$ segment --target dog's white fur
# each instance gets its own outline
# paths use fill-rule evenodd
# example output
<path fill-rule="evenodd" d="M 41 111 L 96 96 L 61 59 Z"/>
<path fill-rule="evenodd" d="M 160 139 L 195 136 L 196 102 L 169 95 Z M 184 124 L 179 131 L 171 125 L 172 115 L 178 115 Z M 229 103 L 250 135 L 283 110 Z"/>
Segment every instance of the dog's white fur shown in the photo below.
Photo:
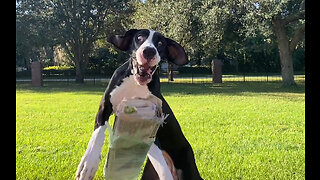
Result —
<path fill-rule="evenodd" d="M 76 173 L 76 179 L 79 180 L 92 180 L 98 168 L 99 163 L 101 159 L 101 150 L 104 143 L 105 135 L 106 125 L 103 126 L 101 126 L 94 131 L 90 140 L 86 151 L 84 155 L 81 160 L 80 164 L 78 166 Z"/>
<path fill-rule="evenodd" d="M 146 47 L 150 47 L 156 49 L 152 41 L 153 36 L 155 32 L 156 31 L 150 30 L 148 31 L 150 32 L 148 37 L 138 49 L 137 48 L 136 55 L 137 61 L 139 65 L 143 65 L 143 64 L 147 63 L 147 60 L 143 58 L 143 51 Z M 150 66 L 154 66 L 158 64 L 159 63 L 161 59 L 159 54 L 157 50 L 154 58 L 149 64 Z"/>
<path fill-rule="evenodd" d="M 93 179 L 98 168 L 101 158 L 101 150 L 104 143 L 105 135 L 106 125 L 102 126 L 101 126 L 94 131 L 88 145 L 86 152 L 82 158 L 80 163 L 76 172 L 76 180 L 89 180 Z M 173 180 L 173 177 L 168 166 L 164 157 L 161 150 L 153 143 L 150 148 L 147 155 L 148 156 L 160 179 L 161 180 Z"/>
<path fill-rule="evenodd" d="M 88 145 L 86 152 L 82 158 L 77 170 L 76 175 L 76 180 L 89 180 L 93 178 L 98 168 L 100 162 L 101 152 L 102 147 L 104 143 L 105 135 L 105 130 L 107 125 L 103 125 L 105 126 L 101 126 L 94 131 Z M 122 100 L 124 98 L 131 99 L 129 98 L 138 97 L 146 98 L 151 94 L 147 86 L 142 86 L 137 83 L 134 79 L 133 74 L 123 80 L 122 86 L 117 86 L 110 94 L 111 96 L 110 101 L 113 105 L 113 107 L 117 107 L 117 106 Z M 160 149 L 153 143 L 148 153 L 149 158 L 160 178 L 160 180 L 171 180 L 172 176 L 166 162 Z M 114 113 L 116 110 L 114 108 Z"/>
<path fill-rule="evenodd" d="M 89 180 L 93 178 L 98 168 L 101 157 L 101 150 L 104 143 L 105 135 L 104 133 L 107 125 L 103 125 L 105 126 L 101 126 L 94 131 L 88 145 L 86 152 L 82 158 L 80 163 L 76 172 L 76 180 Z M 116 112 L 116 109 L 119 103 L 125 98 L 129 99 L 135 97 L 147 98 L 151 93 L 149 90 L 147 85 L 140 85 L 136 80 L 132 74 L 128 77 L 123 79 L 123 83 L 115 88 L 113 90 L 110 94 L 111 95 L 110 100 L 113 106 L 113 111 Z M 172 176 L 168 167 L 161 151 L 154 143 L 152 145 L 148 153 L 148 156 L 159 176 L 161 180 L 171 180 Z M 156 48 L 152 42 L 152 38 L 155 31 L 149 30 L 150 32 L 148 37 L 142 45 L 138 49 L 136 52 L 137 62 L 141 65 L 147 63 L 142 54 L 144 49 L 147 47 L 151 47 Z M 156 55 L 149 63 L 150 66 L 156 66 L 160 61 L 160 57 L 158 51 L 156 51 Z"/>
<path fill-rule="evenodd" d="M 110 102 L 112 103 L 113 107 L 113 108 L 117 108 L 118 105 L 124 98 L 129 99 L 136 97 L 145 98 L 147 98 L 151 93 L 146 85 L 144 86 L 139 85 L 135 80 L 133 75 L 131 75 L 128 77 L 123 79 L 123 83 L 119 86 L 115 87 L 113 91 L 110 94 Z M 116 110 L 117 109 L 113 109 L 114 113 Z"/>
<path fill-rule="evenodd" d="M 161 180 L 173 180 L 173 177 L 169 168 L 163 155 L 161 150 L 153 143 L 150 148 L 147 155 L 149 159 L 157 173 L 160 179 Z"/>
<path fill-rule="evenodd" d="M 98 168 L 100 162 L 101 152 L 102 147 L 104 143 L 105 135 L 104 133 L 107 125 L 103 125 L 105 126 L 101 126 L 94 131 L 88 145 L 86 152 L 82 158 L 77 170 L 76 175 L 76 180 L 88 180 L 93 178 Z M 124 79 L 122 85 L 118 86 L 110 93 L 111 97 L 110 96 L 110 101 L 113 105 L 114 108 L 117 107 L 120 102 L 125 98 L 130 99 L 136 97 L 147 98 L 151 93 L 146 85 L 142 86 L 137 83 L 132 74 L 130 76 Z M 154 167 L 159 174 L 161 180 L 165 177 L 172 177 L 172 176 L 160 149 L 153 143 L 148 153 L 148 156 Z M 116 109 L 113 110 L 116 112 Z"/>

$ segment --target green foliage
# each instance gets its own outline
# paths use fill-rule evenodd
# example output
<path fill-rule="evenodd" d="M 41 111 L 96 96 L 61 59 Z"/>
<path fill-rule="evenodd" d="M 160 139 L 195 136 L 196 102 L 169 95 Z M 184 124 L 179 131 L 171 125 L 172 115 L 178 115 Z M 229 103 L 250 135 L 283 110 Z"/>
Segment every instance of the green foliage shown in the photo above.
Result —
<path fill-rule="evenodd" d="M 56 46 L 61 45 L 75 65 L 77 74 L 77 82 L 83 81 L 83 75 L 88 63 L 88 58 L 94 46 L 94 44 L 98 39 L 103 38 L 108 34 L 114 31 L 123 30 L 130 21 L 130 15 L 133 11 L 131 1 L 126 0 L 120 1 L 101 1 L 97 0 L 93 1 L 73 1 L 51 0 L 36 1 L 32 0 L 16 1 L 16 13 L 17 17 L 16 24 L 16 32 L 17 36 L 16 45 L 16 62 L 17 66 L 27 66 L 30 61 L 47 59 L 48 53 L 42 51 L 43 48 Z M 53 60 L 52 51 L 49 59 Z"/>
<path fill-rule="evenodd" d="M 73 62 L 72 64 L 84 70 L 102 72 L 112 71 L 116 65 L 121 65 L 120 58 L 125 56 L 113 55 L 114 49 L 110 49 L 108 53 L 102 54 L 97 53 L 100 48 L 110 48 L 110 44 L 105 39 L 111 34 L 121 34 L 130 28 L 150 28 L 158 31 L 180 43 L 185 49 L 189 57 L 191 65 L 202 65 L 209 66 L 212 60 L 218 58 L 226 61 L 231 61 L 240 66 L 234 69 L 259 72 L 266 68 L 271 72 L 280 70 L 279 54 L 278 45 L 273 26 L 273 20 L 280 20 L 286 24 L 285 28 L 289 42 L 294 46 L 304 39 L 296 38 L 299 30 L 303 32 L 304 22 L 304 0 L 266 1 L 231 1 L 215 0 L 199 1 L 170 0 L 162 1 L 157 0 L 139 1 L 113 1 L 103 2 L 98 0 L 90 2 L 78 1 L 72 5 L 72 1 L 49 0 L 41 1 L 28 0 L 16 2 L 16 35 L 16 66 L 28 67 L 28 62 L 40 59 L 49 65 L 53 65 L 52 60 L 52 47 L 60 44 Z M 296 70 L 304 70 L 304 46 L 301 46 L 298 54 L 294 52 L 294 66 Z M 77 58 L 80 63 L 75 64 Z"/>
<path fill-rule="evenodd" d="M 143 28 L 152 29 L 156 30 L 160 32 L 165 36 L 175 40 L 183 46 L 187 50 L 188 54 L 191 59 L 196 59 L 195 55 L 201 51 L 200 47 L 198 42 L 200 38 L 199 34 L 200 28 L 200 23 L 198 18 L 196 14 L 199 9 L 199 1 L 177 1 L 173 0 L 165 1 L 152 0 L 148 0 L 145 4 L 140 2 L 136 3 L 136 10 L 134 18 L 134 24 L 130 27 L 137 28 Z"/>
<path fill-rule="evenodd" d="M 69 70 L 75 68 L 71 66 L 49 66 L 42 69 L 45 70 Z"/>
<path fill-rule="evenodd" d="M 190 64 L 205 65 L 210 65 L 211 60 L 217 58 L 227 60 L 237 61 L 241 68 L 247 66 L 246 70 L 255 71 L 280 71 L 279 59 L 279 55 L 275 38 L 273 34 L 270 20 L 273 15 L 280 12 L 284 13 L 288 11 L 292 14 L 292 10 L 291 3 L 286 1 L 282 2 L 272 2 L 236 1 L 211 0 L 207 1 L 164 1 L 150 0 L 145 3 L 137 2 L 135 7 L 137 10 L 134 17 L 134 23 L 131 27 L 151 28 L 162 32 L 164 35 L 174 39 L 183 45 L 187 52 L 192 63 Z M 277 8 L 272 9 L 273 5 Z"/>
<path fill-rule="evenodd" d="M 205 74 L 207 75 L 212 73 L 211 71 L 211 67 L 206 66 L 202 66 L 198 67 L 197 66 L 193 67 L 188 67 L 182 66 L 184 67 L 179 67 L 178 66 L 177 71 L 179 71 L 179 73 L 183 74 L 187 73 L 191 74 L 189 73 L 200 74 Z"/>
<path fill-rule="evenodd" d="M 119 30 L 124 28 L 123 22 L 125 22 L 132 12 L 131 4 L 128 0 L 118 1 L 108 1 L 106 2 L 97 0 L 97 1 L 59 1 L 55 1 L 54 16 L 59 23 L 58 26 L 61 43 L 66 52 L 74 63 L 76 68 L 76 82 L 80 83 L 84 83 L 84 73 L 87 68 L 90 53 L 92 52 L 94 43 L 106 33 L 112 32 L 115 30 Z"/>
<path fill-rule="evenodd" d="M 43 59 L 52 59 L 53 58 L 48 49 L 55 45 L 56 34 L 55 24 L 53 20 L 52 16 L 48 15 L 52 13 L 52 6 L 45 1 L 40 1 L 29 0 L 25 1 L 17 1 L 16 4 L 16 66 L 20 66 L 27 67 L 31 61 L 39 61 Z"/>
<path fill-rule="evenodd" d="M 247 37 L 251 37 L 260 34 L 267 38 L 275 38 L 273 29 L 272 24 L 272 20 L 278 18 L 290 22 L 297 21 L 293 24 L 288 24 L 287 30 L 288 35 L 291 36 L 293 35 L 293 31 L 300 25 L 304 25 L 304 19 L 302 14 L 299 13 L 304 13 L 304 4 L 305 0 L 293 0 L 271 1 L 259 1 L 257 2 L 253 0 L 244 1 L 243 5 L 245 14 L 240 19 L 244 26 L 242 33 L 245 33 Z M 301 21 L 297 20 L 301 19 Z"/>
<path fill-rule="evenodd" d="M 126 61 L 127 61 L 129 57 L 128 54 L 127 54 L 120 52 L 118 53 L 114 53 L 112 49 L 101 48 L 97 48 L 93 54 L 93 56 L 89 57 L 89 61 L 87 73 L 89 74 L 93 74 L 97 75 L 98 74 L 111 76 L 116 69 L 117 68 Z"/>
<path fill-rule="evenodd" d="M 75 75 L 75 68 L 72 66 L 49 66 L 44 68 L 43 69 L 43 75 L 46 77 L 66 77 L 71 75 Z"/>
<path fill-rule="evenodd" d="M 305 72 L 305 49 L 301 48 L 297 48 L 293 55 L 293 60 L 294 70 L 296 71 L 300 71 Z"/>

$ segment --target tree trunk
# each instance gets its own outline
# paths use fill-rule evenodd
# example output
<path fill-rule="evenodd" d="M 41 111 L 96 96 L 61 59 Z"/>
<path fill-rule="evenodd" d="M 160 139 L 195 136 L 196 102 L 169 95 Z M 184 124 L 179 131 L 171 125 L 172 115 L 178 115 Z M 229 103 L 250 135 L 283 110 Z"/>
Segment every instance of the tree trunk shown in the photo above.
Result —
<path fill-rule="evenodd" d="M 79 59 L 75 61 L 76 69 L 76 83 L 84 83 L 84 74 L 81 59 Z"/>
<path fill-rule="evenodd" d="M 84 83 L 84 65 L 83 52 L 82 52 L 80 47 L 82 46 L 78 45 L 77 46 L 73 48 L 77 50 L 74 51 L 74 60 L 76 68 L 76 83 Z"/>
<path fill-rule="evenodd" d="M 294 80 L 293 61 L 293 51 L 290 50 L 290 44 L 287 36 L 286 33 L 285 25 L 281 22 L 281 20 L 275 18 L 274 20 L 273 18 L 273 29 L 277 38 L 278 46 L 280 57 L 282 80 L 283 86 L 291 86 L 296 85 L 295 81 Z"/>
<path fill-rule="evenodd" d="M 296 85 L 296 84 L 294 80 L 293 61 L 293 59 L 292 54 L 287 47 L 282 44 L 284 43 L 278 43 L 278 46 L 280 54 L 281 69 L 282 79 L 283 86 L 289 86 Z"/>
<path fill-rule="evenodd" d="M 87 44 L 83 44 L 79 43 L 75 45 L 74 45 L 73 49 L 74 55 L 74 60 L 73 58 L 76 68 L 76 83 L 84 83 L 84 77 L 85 71 L 87 67 L 89 56 L 90 46 Z"/>

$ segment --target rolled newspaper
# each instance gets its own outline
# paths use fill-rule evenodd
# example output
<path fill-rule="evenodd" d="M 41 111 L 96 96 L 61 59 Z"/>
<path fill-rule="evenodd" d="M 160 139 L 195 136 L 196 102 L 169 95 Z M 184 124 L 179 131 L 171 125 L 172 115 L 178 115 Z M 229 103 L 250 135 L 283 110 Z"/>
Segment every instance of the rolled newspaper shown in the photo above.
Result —
<path fill-rule="evenodd" d="M 159 127 L 164 121 L 165 117 L 162 111 L 162 101 L 158 98 L 152 95 L 145 99 L 139 98 L 127 99 L 123 99 L 116 109 L 116 117 L 114 123 L 113 128 L 109 127 L 109 150 L 104 169 L 104 175 L 107 180 L 133 180 L 138 178 L 143 164 L 150 148 L 155 139 L 156 134 Z"/>

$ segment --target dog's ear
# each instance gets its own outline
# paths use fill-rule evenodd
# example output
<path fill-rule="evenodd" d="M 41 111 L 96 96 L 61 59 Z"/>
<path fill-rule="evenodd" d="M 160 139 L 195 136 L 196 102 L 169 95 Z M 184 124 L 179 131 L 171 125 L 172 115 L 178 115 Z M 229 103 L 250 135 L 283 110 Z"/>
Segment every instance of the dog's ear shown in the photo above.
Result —
<path fill-rule="evenodd" d="M 168 55 L 167 57 L 168 61 L 172 62 L 177 65 L 181 66 L 187 64 L 188 62 L 188 57 L 183 47 L 179 44 L 173 40 L 166 38 L 167 43 Z"/>
<path fill-rule="evenodd" d="M 136 29 L 130 29 L 123 35 L 113 35 L 108 37 L 107 41 L 112 44 L 117 48 L 121 50 L 122 51 L 128 51 L 130 48 L 133 38 L 135 34 L 138 30 Z"/>

